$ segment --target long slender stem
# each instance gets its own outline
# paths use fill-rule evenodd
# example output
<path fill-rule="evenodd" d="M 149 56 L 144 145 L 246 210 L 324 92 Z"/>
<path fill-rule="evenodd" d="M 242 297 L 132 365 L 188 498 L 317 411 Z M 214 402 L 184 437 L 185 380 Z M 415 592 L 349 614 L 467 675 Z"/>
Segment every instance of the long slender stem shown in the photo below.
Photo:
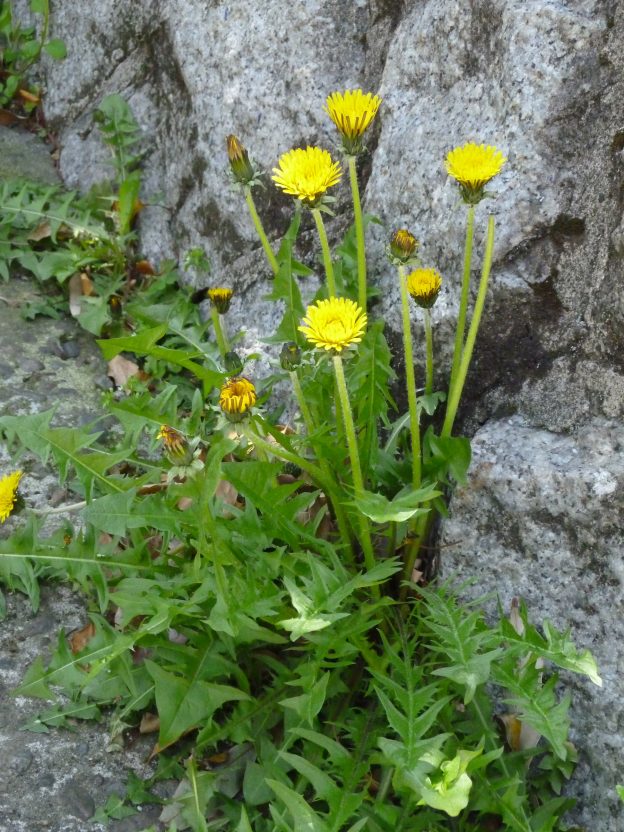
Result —
<path fill-rule="evenodd" d="M 464 336 L 470 283 L 474 228 L 474 205 L 469 205 L 467 215 L 462 285 L 453 356 L 448 397 L 450 398 L 452 390 L 455 384 L 464 344 Z"/>
<path fill-rule="evenodd" d="M 269 242 L 265 231 L 257 211 L 250 187 L 245 187 L 244 191 L 246 200 L 252 220 L 261 243 L 274 275 L 277 276 L 279 269 L 279 264 Z"/>
<path fill-rule="evenodd" d="M 221 325 L 220 316 L 215 306 L 211 306 L 211 317 L 220 354 L 223 359 L 229 350 L 228 342 L 222 327 Z"/>
<path fill-rule="evenodd" d="M 337 382 L 338 394 L 341 401 L 346 438 L 350 457 L 354 489 L 356 499 L 364 497 L 364 488 L 354 423 L 343 369 L 342 358 L 336 354 L 333 358 L 334 370 Z M 362 512 L 358 511 L 362 547 L 367 568 L 372 569 L 375 565 L 375 558 L 368 519 Z M 376 594 L 379 592 L 379 588 L 375 586 Z"/>
<path fill-rule="evenodd" d="M 431 314 L 430 309 L 424 309 L 424 317 L 426 344 L 426 382 L 425 391 L 426 395 L 431 395 L 433 391 L 433 340 Z"/>
<path fill-rule="evenodd" d="M 357 249 L 358 283 L 358 303 L 362 310 L 366 312 L 367 304 L 367 274 L 364 230 L 360 197 L 356 166 L 356 156 L 348 156 L 348 162 L 354 213 L 354 219 L 356 235 Z"/>
<path fill-rule="evenodd" d="M 312 414 L 307 404 L 297 371 L 293 370 L 290 375 L 298 405 L 305 424 L 308 435 L 309 436 L 315 432 L 316 428 Z M 339 499 L 335 499 L 331 501 L 334 512 L 341 537 L 347 548 L 352 560 L 354 556 L 352 546 L 351 535 L 348 520 Z M 329 465 L 325 458 L 319 459 L 319 466 L 325 478 L 333 482 L 337 492 L 338 488 Z"/>
<path fill-rule="evenodd" d="M 478 331 L 485 301 L 490 273 L 494 246 L 495 223 L 494 216 L 490 214 L 488 224 L 487 239 L 479 287 L 473 314 L 462 355 L 455 383 L 450 390 L 444 424 L 440 435 L 446 437 L 450 436 L 468 371 Z"/>
<path fill-rule="evenodd" d="M 412 342 L 407 285 L 404 266 L 399 266 L 398 271 L 400 287 L 402 311 L 402 331 L 405 362 L 405 371 L 410 421 L 410 427 L 412 451 L 412 484 L 414 489 L 418 489 L 421 481 L 421 453 L 420 430 L 417 407 L 417 401 Z"/>
<path fill-rule="evenodd" d="M 328 293 L 330 297 L 336 297 L 336 286 L 332 259 L 326 232 L 322 216 L 320 210 L 317 208 L 312 210 L 312 214 L 316 224 L 321 245 L 327 282 Z"/>

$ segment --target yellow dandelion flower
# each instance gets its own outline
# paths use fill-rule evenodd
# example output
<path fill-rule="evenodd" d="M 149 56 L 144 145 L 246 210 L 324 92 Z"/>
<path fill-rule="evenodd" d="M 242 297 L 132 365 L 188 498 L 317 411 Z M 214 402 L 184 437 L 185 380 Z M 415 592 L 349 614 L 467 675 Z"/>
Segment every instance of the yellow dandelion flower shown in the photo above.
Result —
<path fill-rule="evenodd" d="M 329 188 L 338 183 L 341 177 L 341 168 L 339 163 L 333 161 L 328 151 L 315 147 L 308 147 L 304 149 L 293 149 L 285 153 L 280 157 L 277 168 L 274 168 L 272 178 L 276 185 L 286 193 L 296 197 L 310 207 L 314 207 Z"/>
<path fill-rule="evenodd" d="M 4 523 L 11 513 L 14 507 L 18 488 L 20 480 L 23 475 L 22 471 L 18 470 L 5 476 L 0 479 L 0 523 Z"/>
<path fill-rule="evenodd" d="M 257 399 L 255 387 L 252 382 L 243 377 L 235 377 L 228 380 L 222 387 L 220 393 L 219 404 L 221 408 L 228 417 L 234 421 L 238 420 L 247 414 L 250 409 L 255 405 Z"/>
<path fill-rule="evenodd" d="M 361 141 L 363 135 L 377 114 L 381 101 L 380 97 L 371 93 L 364 93 L 361 89 L 330 93 L 328 97 L 324 109 L 336 126 L 342 137 L 345 151 L 352 155 L 358 152 L 361 148 Z"/>
<path fill-rule="evenodd" d="M 433 306 L 438 296 L 442 282 L 442 278 L 438 271 L 432 268 L 418 268 L 409 274 L 407 278 L 407 288 L 409 293 L 419 306 L 423 308 L 429 308 Z"/>
<path fill-rule="evenodd" d="M 219 314 L 224 314 L 229 310 L 231 299 L 233 295 L 233 290 L 228 288 L 212 288 L 207 291 L 208 297 L 213 306 L 216 308 Z"/>
<path fill-rule="evenodd" d="M 465 201 L 473 205 L 484 197 L 483 189 L 488 182 L 500 172 L 507 159 L 495 146 L 469 142 L 449 152 L 445 160 L 445 166 L 448 174 L 459 183 Z"/>
<path fill-rule="evenodd" d="M 319 349 L 332 350 L 338 353 L 352 345 L 361 342 L 367 323 L 367 314 L 351 299 L 331 297 L 333 298 L 318 301 L 315 305 L 310 305 L 306 311 L 306 317 L 298 328 L 315 347 Z"/>

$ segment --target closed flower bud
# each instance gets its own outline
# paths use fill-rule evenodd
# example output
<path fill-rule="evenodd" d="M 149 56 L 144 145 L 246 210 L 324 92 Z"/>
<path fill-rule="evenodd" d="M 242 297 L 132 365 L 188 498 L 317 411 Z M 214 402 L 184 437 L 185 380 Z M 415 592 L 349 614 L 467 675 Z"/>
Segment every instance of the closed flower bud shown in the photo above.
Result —
<path fill-rule="evenodd" d="M 230 165 L 233 174 L 236 181 L 243 185 L 248 185 L 254 180 L 256 173 L 253 166 L 250 161 L 247 151 L 237 137 L 233 135 L 229 135 L 226 140 L 227 144 L 227 152 Z"/>
<path fill-rule="evenodd" d="M 186 437 L 181 433 L 170 426 L 162 425 L 157 436 L 162 442 L 165 453 L 169 461 L 176 466 L 188 466 L 193 460 L 193 452 Z"/>
<path fill-rule="evenodd" d="M 283 369 L 290 372 L 300 365 L 301 361 L 301 351 L 295 342 L 288 342 L 284 344 L 280 353 L 280 364 Z"/>
<path fill-rule="evenodd" d="M 109 297 L 108 304 L 110 313 L 113 320 L 119 320 L 122 316 L 123 311 L 122 300 L 121 296 L 118 294 L 114 294 Z"/>
<path fill-rule="evenodd" d="M 229 309 L 231 300 L 233 293 L 232 289 L 226 288 L 214 288 L 207 291 L 208 298 L 219 314 L 225 314 Z"/>
<path fill-rule="evenodd" d="M 226 372 L 231 375 L 236 375 L 240 373 L 243 367 L 243 362 L 240 356 L 234 351 L 230 351 L 225 354 L 223 361 Z"/>
<path fill-rule="evenodd" d="M 390 259 L 401 265 L 409 263 L 414 257 L 419 247 L 419 243 L 411 232 L 406 229 L 399 229 L 394 234 L 391 240 L 389 248 Z"/>

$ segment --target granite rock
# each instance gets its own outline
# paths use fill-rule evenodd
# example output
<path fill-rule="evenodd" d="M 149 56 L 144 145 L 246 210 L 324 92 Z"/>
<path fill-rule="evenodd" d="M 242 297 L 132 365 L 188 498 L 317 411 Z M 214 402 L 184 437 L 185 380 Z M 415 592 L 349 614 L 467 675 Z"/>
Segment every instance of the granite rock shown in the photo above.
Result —
<path fill-rule="evenodd" d="M 499 596 L 504 609 L 509 610 L 513 597 L 521 597 L 527 603 L 530 619 L 538 626 L 546 618 L 562 631 L 569 627 L 578 648 L 589 648 L 596 657 L 604 687 L 595 687 L 589 680 L 566 673 L 561 675 L 572 694 L 572 740 L 580 752 L 580 763 L 569 790 L 579 801 L 576 819 L 588 829 L 616 832 L 622 828 L 624 812 L 614 790 L 624 768 L 624 722 L 622 714 L 624 651 L 624 506 L 621 495 L 624 484 L 624 426 L 595 419 L 575 434 L 565 436 L 533 428 L 516 417 L 487 423 L 473 438 L 473 460 L 467 485 L 457 489 L 452 499 L 450 518 L 444 522 L 441 540 L 443 576 L 476 582 L 464 592 L 473 597 L 493 592 Z"/>

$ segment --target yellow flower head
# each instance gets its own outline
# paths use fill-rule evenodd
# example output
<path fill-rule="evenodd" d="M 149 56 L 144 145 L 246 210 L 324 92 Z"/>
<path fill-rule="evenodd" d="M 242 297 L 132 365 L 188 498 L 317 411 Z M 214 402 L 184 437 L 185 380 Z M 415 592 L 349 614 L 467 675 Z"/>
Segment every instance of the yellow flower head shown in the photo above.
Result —
<path fill-rule="evenodd" d="M 367 314 L 351 299 L 333 297 L 329 299 L 320 300 L 314 305 L 309 305 L 302 323 L 298 328 L 315 347 L 319 349 L 332 350 L 339 353 L 346 348 L 361 341 L 367 324 Z"/>
<path fill-rule="evenodd" d="M 226 415 L 233 421 L 237 421 L 247 414 L 250 409 L 255 405 L 257 398 L 255 388 L 252 382 L 242 376 L 230 378 L 221 388 L 219 400 L 219 405 Z"/>
<path fill-rule="evenodd" d="M 304 149 L 293 149 L 285 153 L 280 157 L 277 168 L 273 169 L 273 181 L 286 193 L 296 197 L 310 207 L 314 207 L 327 190 L 339 182 L 341 177 L 341 168 L 339 163 L 333 161 L 328 151 L 315 147 L 308 147 Z"/>
<path fill-rule="evenodd" d="M 229 310 L 231 299 L 233 295 L 233 290 L 228 288 L 210 288 L 207 293 L 210 302 L 217 310 L 219 314 L 224 314 Z"/>
<path fill-rule="evenodd" d="M 0 523 L 4 523 L 11 513 L 14 507 L 17 492 L 20 480 L 23 474 L 20 470 L 14 472 L 5 476 L 0 479 Z"/>
<path fill-rule="evenodd" d="M 235 135 L 229 134 L 226 139 L 228 157 L 231 169 L 234 177 L 240 184 L 247 185 L 253 182 L 256 172 L 249 159 L 248 152 L 239 140 Z"/>
<path fill-rule="evenodd" d="M 391 260 L 399 265 L 403 265 L 413 261 L 419 246 L 419 243 L 411 232 L 406 229 L 398 229 L 391 238 L 389 249 L 389 256 Z"/>
<path fill-rule="evenodd" d="M 157 436 L 163 443 L 164 450 L 172 464 L 179 465 L 187 465 L 193 460 L 193 453 L 185 436 L 175 429 L 167 425 L 162 425 Z"/>
<path fill-rule="evenodd" d="M 361 89 L 348 90 L 343 93 L 335 92 L 329 95 L 326 101 L 325 112 L 329 115 L 341 134 L 345 151 L 352 155 L 358 152 L 361 148 L 361 140 L 364 133 L 375 117 L 381 103 L 381 97 L 370 93 L 363 93 Z"/>
<path fill-rule="evenodd" d="M 491 179 L 499 173 L 507 160 L 500 151 L 494 146 L 469 142 L 449 152 L 445 160 L 445 166 L 448 174 L 459 183 L 464 200 L 470 204 L 477 204 L 484 196 L 484 187 Z"/>
<path fill-rule="evenodd" d="M 438 271 L 432 268 L 418 268 L 409 274 L 407 278 L 407 285 L 408 291 L 417 304 L 423 308 L 430 308 L 435 302 L 438 296 L 442 283 L 442 279 Z"/>

